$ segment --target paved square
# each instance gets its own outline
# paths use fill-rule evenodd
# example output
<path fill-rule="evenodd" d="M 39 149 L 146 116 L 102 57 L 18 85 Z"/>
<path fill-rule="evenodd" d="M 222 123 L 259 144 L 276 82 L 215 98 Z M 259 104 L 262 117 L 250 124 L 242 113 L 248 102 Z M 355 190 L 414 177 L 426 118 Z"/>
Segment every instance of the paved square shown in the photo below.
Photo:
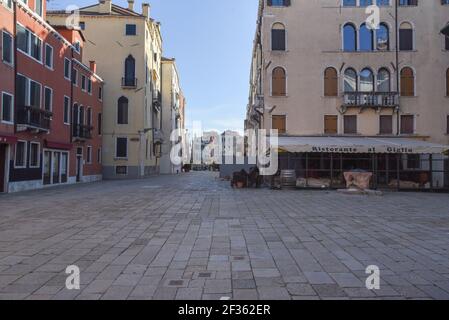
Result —
<path fill-rule="evenodd" d="M 219 181 L 215 174 L 202 172 L 132 181 L 109 181 L 86 185 L 71 186 L 0 196 L 0 299 L 218 299 L 225 297 L 236 299 L 449 299 L 449 196 L 445 194 L 388 193 L 382 197 L 351 196 L 329 191 L 315 191 L 231 190 L 228 182 Z M 381 271 L 381 290 L 367 291 L 365 268 L 370 265 L 378 265 Z M 67 265 L 77 265 L 81 271 L 81 289 L 69 291 L 65 287 Z"/>

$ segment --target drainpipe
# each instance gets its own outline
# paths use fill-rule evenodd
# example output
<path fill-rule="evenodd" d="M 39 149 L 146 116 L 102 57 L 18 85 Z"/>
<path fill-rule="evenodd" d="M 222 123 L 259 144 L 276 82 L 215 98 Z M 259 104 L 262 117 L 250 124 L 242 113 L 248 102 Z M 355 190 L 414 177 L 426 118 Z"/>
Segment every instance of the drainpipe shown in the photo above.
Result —
<path fill-rule="evenodd" d="M 14 54 L 13 52 L 14 58 L 14 77 L 13 81 L 14 91 L 14 115 L 13 113 L 14 120 L 14 132 L 17 133 L 18 108 L 17 89 L 17 78 L 18 70 L 17 65 L 18 67 L 17 59 L 18 55 L 17 50 L 17 43 L 16 39 L 17 29 L 17 5 L 16 1 L 13 1 L 13 40 Z"/>
<path fill-rule="evenodd" d="M 398 0 L 395 0 L 395 31 L 396 35 L 395 40 L 395 48 L 396 70 L 396 86 L 398 94 L 398 100 L 399 106 L 397 110 L 397 130 L 396 135 L 400 136 L 400 102 L 401 98 L 400 91 L 400 85 L 399 78 L 400 74 L 399 67 L 399 31 L 398 10 Z"/>

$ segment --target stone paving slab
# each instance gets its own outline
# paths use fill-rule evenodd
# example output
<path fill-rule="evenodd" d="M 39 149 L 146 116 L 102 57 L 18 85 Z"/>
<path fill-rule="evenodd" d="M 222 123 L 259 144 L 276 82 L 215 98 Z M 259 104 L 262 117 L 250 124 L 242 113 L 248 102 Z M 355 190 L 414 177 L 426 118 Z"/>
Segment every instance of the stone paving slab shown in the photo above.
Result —
<path fill-rule="evenodd" d="M 174 176 L 162 176 L 142 180 L 112 181 L 54 188 L 0 196 L 0 299 L 61 300 L 182 299 L 215 300 L 226 298 L 238 300 L 259 299 L 305 300 L 321 299 L 449 299 L 449 198 L 446 194 L 386 193 L 382 197 L 350 196 L 330 191 L 274 191 L 266 189 L 231 190 L 228 182 L 220 181 L 214 173 L 196 172 Z M 81 273 L 81 290 L 68 290 L 65 286 L 67 276 L 64 271 L 68 265 L 78 265 Z M 364 270 L 370 265 L 377 265 L 381 272 L 381 290 L 368 290 L 365 285 L 367 275 Z"/>

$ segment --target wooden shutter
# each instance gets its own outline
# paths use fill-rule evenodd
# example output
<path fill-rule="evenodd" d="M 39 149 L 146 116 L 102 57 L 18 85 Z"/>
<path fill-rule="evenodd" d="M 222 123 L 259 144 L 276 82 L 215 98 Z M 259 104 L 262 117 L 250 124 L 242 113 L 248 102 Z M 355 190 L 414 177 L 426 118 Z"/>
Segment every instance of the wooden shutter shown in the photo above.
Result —
<path fill-rule="evenodd" d="M 285 30 L 279 29 L 273 29 L 272 32 L 272 50 L 277 51 L 285 51 L 286 49 L 286 43 L 285 38 L 286 40 L 286 34 Z"/>
<path fill-rule="evenodd" d="M 399 33 L 400 41 L 399 46 L 401 51 L 409 51 L 413 50 L 413 29 L 400 29 Z"/>
<path fill-rule="evenodd" d="M 347 116 L 344 116 L 344 133 L 347 134 L 356 134 L 357 132 L 357 116 L 355 115 L 351 115 Z"/>
<path fill-rule="evenodd" d="M 380 118 L 380 131 L 379 129 L 380 134 L 391 134 L 393 133 L 392 122 L 393 124 L 393 119 L 391 115 L 381 115 Z"/>
<path fill-rule="evenodd" d="M 337 71 L 333 68 L 328 68 L 325 70 L 324 79 L 324 95 L 327 96 L 337 96 L 338 94 L 338 82 Z"/>
<path fill-rule="evenodd" d="M 448 96 L 449 98 L 449 67 L 446 72 L 446 96 Z"/>
<path fill-rule="evenodd" d="M 449 114 L 447 117 L 447 134 L 449 134 Z"/>
<path fill-rule="evenodd" d="M 324 128 L 325 134 L 337 134 L 338 132 L 338 116 L 332 115 L 325 115 L 324 120 Z"/>
<path fill-rule="evenodd" d="M 286 79 L 285 72 L 283 68 L 278 67 L 273 70 L 272 81 L 272 95 L 275 96 L 285 96 L 286 94 Z"/>
<path fill-rule="evenodd" d="M 404 96 L 414 96 L 414 73 L 412 69 L 407 67 L 401 70 L 401 95 Z"/>
<path fill-rule="evenodd" d="M 273 129 L 277 129 L 279 134 L 285 134 L 286 132 L 286 116 L 282 115 L 273 115 L 272 118 L 272 127 Z"/>
<path fill-rule="evenodd" d="M 414 116 L 412 115 L 402 115 L 401 118 L 401 134 L 413 134 L 414 132 Z"/>

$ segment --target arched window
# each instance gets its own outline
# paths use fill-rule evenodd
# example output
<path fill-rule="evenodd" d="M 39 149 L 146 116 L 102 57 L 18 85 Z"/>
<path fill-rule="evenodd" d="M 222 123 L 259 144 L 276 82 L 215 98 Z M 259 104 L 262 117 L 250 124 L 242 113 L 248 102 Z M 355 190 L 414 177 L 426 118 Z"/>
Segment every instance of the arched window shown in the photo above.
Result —
<path fill-rule="evenodd" d="M 118 100 L 117 119 L 117 123 L 120 124 L 128 124 L 128 100 L 127 98 L 122 96 Z"/>
<path fill-rule="evenodd" d="M 389 39 L 389 30 L 388 26 L 384 23 L 381 23 L 376 31 L 376 49 L 379 50 L 389 50 L 390 46 Z"/>
<path fill-rule="evenodd" d="M 279 23 L 275 23 L 272 28 L 272 50 L 275 51 L 285 51 L 286 49 L 286 32 L 285 27 L 283 24 Z"/>
<path fill-rule="evenodd" d="M 349 68 L 345 70 L 344 79 L 344 91 L 347 92 L 356 92 L 358 89 L 357 78 L 357 74 L 355 70 L 351 68 Z"/>
<path fill-rule="evenodd" d="M 360 73 L 360 91 L 363 92 L 374 92 L 374 75 L 370 68 L 364 68 Z"/>
<path fill-rule="evenodd" d="M 449 67 L 446 72 L 446 96 L 448 96 L 449 98 Z"/>
<path fill-rule="evenodd" d="M 413 44 L 413 36 L 414 38 L 413 32 L 413 28 L 411 24 L 407 22 L 405 22 L 400 25 L 399 34 L 399 50 L 404 51 L 410 51 L 414 49 Z"/>
<path fill-rule="evenodd" d="M 275 67 L 277 68 L 273 69 L 272 76 L 272 95 L 275 96 L 285 96 L 286 94 L 286 74 L 285 70 L 281 67 Z"/>
<path fill-rule="evenodd" d="M 414 71 L 409 67 L 404 67 L 401 71 L 400 75 L 401 85 L 401 96 L 414 96 L 415 94 L 415 82 Z"/>
<path fill-rule="evenodd" d="M 336 69 L 332 67 L 330 67 L 325 70 L 324 75 L 324 95 L 327 96 L 337 96 L 338 94 L 338 78 Z"/>
<path fill-rule="evenodd" d="M 125 69 L 124 86 L 127 86 L 132 87 L 136 85 L 135 72 L 135 60 L 132 55 L 130 55 L 126 58 L 125 63 Z"/>
<path fill-rule="evenodd" d="M 366 23 L 363 23 L 360 28 L 360 50 L 363 51 L 372 51 L 373 49 L 373 42 L 374 34 L 373 30 L 368 28 Z"/>
<path fill-rule="evenodd" d="M 390 76 L 390 72 L 385 68 L 381 68 L 378 72 L 377 77 L 377 91 L 380 92 L 390 92 L 391 90 Z"/>
<path fill-rule="evenodd" d="M 347 23 L 343 28 L 343 50 L 346 51 L 357 51 L 357 33 L 356 29 L 354 25 L 350 23 Z"/>

